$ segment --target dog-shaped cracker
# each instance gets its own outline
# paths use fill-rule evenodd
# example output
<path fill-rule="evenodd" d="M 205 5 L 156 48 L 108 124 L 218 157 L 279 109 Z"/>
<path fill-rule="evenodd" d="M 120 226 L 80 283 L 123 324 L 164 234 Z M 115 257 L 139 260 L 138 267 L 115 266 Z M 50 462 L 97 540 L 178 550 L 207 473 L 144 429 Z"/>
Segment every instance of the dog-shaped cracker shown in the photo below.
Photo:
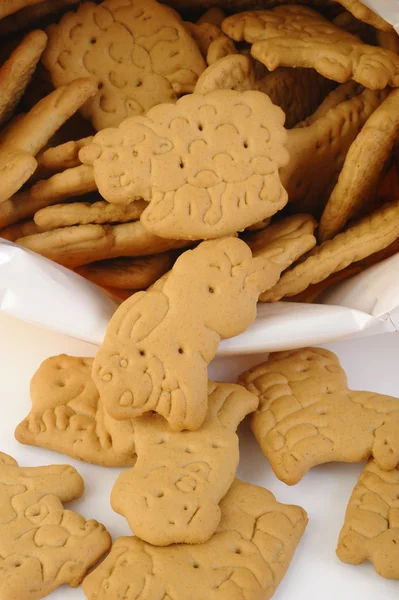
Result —
<path fill-rule="evenodd" d="M 266 600 L 270 599 L 286 572 L 307 524 L 307 517 L 303 508 L 278 503 L 270 491 L 236 480 L 221 504 L 222 518 L 217 532 L 207 543 L 194 545 L 179 544 L 165 548 L 152 547 L 136 537 L 122 537 L 116 541 L 109 556 L 84 582 L 83 589 L 88 600 L 113 600 L 125 598 L 141 600 L 234 600 Z"/>
<path fill-rule="evenodd" d="M 114 510 L 126 517 L 133 532 L 143 540 L 154 545 L 167 545 L 173 543 L 202 543 L 207 541 L 215 531 L 220 520 L 219 502 L 223 498 L 233 482 L 239 459 L 238 437 L 235 432 L 240 422 L 250 413 L 257 409 L 258 398 L 241 386 L 232 384 L 209 382 L 208 391 L 208 412 L 202 427 L 195 432 L 173 433 L 166 421 L 159 415 L 145 415 L 133 421 L 138 459 L 134 468 L 123 471 L 117 480 L 111 495 L 111 503 Z"/>
<path fill-rule="evenodd" d="M 178 431 L 185 429 L 195 430 L 203 423 L 207 409 L 207 366 L 215 355 L 221 339 L 233 337 L 244 331 L 255 320 L 257 299 L 262 290 L 267 289 L 279 278 L 281 266 L 264 256 L 252 258 L 252 252 L 244 242 L 236 238 L 226 238 L 204 242 L 195 249 L 180 256 L 160 288 L 135 294 L 119 307 L 109 324 L 104 341 L 95 358 L 93 369 L 93 379 L 106 409 L 114 419 L 130 419 L 154 410 L 167 419 L 172 429 Z"/>
<path fill-rule="evenodd" d="M 79 498 L 83 492 L 83 481 L 74 468 L 64 465 L 29 468 L 22 468 L 8 455 L 0 452 L 0 600 L 38 600 L 49 594 L 61 585 L 68 584 L 72 587 L 79 585 L 89 569 L 108 551 L 111 545 L 111 538 L 102 525 L 94 521 L 86 521 L 81 515 L 63 508 L 63 503 Z"/>
<path fill-rule="evenodd" d="M 253 91 L 240 93 L 233 90 L 217 90 L 205 96 L 198 94 L 188 95 L 180 99 L 175 105 L 165 104 L 154 107 L 144 116 L 127 118 L 118 128 L 108 129 L 96 135 L 92 144 L 82 149 L 78 155 L 83 163 L 94 166 L 94 175 L 101 195 L 110 202 L 129 203 L 134 198 L 142 198 L 151 203 L 141 216 L 142 224 L 150 231 L 161 237 L 180 239 L 212 239 L 235 233 L 274 214 L 287 203 L 287 195 L 280 182 L 279 169 L 288 163 L 289 157 L 285 147 L 284 113 L 264 93 Z"/>
<path fill-rule="evenodd" d="M 399 399 L 374 393 L 348 390 L 346 376 L 336 356 L 331 352 L 324 349 L 309 348 L 271 354 L 268 362 L 251 369 L 240 377 L 240 383 L 259 396 L 260 405 L 253 417 L 252 429 L 264 453 L 278 478 L 290 485 L 298 483 L 311 467 L 333 461 L 350 462 L 359 462 L 372 455 L 382 470 L 393 470 L 399 462 Z"/>

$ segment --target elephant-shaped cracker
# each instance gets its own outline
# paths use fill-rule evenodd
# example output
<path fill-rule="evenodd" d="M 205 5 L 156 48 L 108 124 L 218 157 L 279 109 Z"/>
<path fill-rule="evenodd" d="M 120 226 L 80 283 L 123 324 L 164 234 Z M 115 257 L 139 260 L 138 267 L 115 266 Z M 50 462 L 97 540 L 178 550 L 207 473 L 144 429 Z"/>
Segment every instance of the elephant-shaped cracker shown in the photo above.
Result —
<path fill-rule="evenodd" d="M 135 439 L 138 458 L 136 466 L 121 473 L 111 493 L 111 503 L 114 510 L 126 517 L 133 532 L 139 537 L 150 544 L 163 546 L 173 543 L 202 543 L 207 541 L 216 530 L 220 520 L 219 502 L 225 495 L 234 479 L 239 459 L 238 437 L 235 432 L 239 424 L 246 415 L 257 409 L 258 398 L 241 386 L 225 383 L 208 382 L 208 413 L 202 426 L 196 431 L 172 432 L 168 424 L 160 415 L 146 415 L 134 420 Z"/>
<path fill-rule="evenodd" d="M 117 421 L 107 414 L 91 376 L 93 359 L 61 355 L 45 360 L 33 377 L 31 383 L 32 408 L 30 413 L 18 426 L 15 433 L 16 439 L 21 443 L 40 446 L 63 453 L 77 459 L 105 466 L 131 466 L 135 464 L 136 458 L 133 425 L 129 420 Z"/>
<path fill-rule="evenodd" d="M 352 79 L 370 89 L 383 89 L 388 86 L 399 87 L 399 56 L 390 50 L 365 44 L 357 37 L 336 26 L 319 13 L 307 7 L 295 5 L 278 6 L 271 10 L 248 11 L 232 15 L 222 22 L 222 30 L 235 41 L 245 41 L 251 43 L 251 55 L 262 63 L 271 71 L 280 66 L 313 68 L 325 77 L 341 83 Z"/>
<path fill-rule="evenodd" d="M 286 572 L 307 524 L 307 516 L 303 508 L 278 503 L 270 491 L 236 480 L 230 490 L 221 503 L 222 518 L 217 532 L 207 543 L 194 545 L 181 544 L 162 548 L 151 546 L 136 537 L 122 537 L 116 541 L 110 554 L 102 564 L 85 579 L 83 589 L 88 600 L 242 600 L 266 600 L 270 599 Z"/>
<path fill-rule="evenodd" d="M 344 524 L 340 534 L 337 550 L 337 555 L 343 562 L 357 565 L 368 560 L 373 563 L 376 570 L 382 577 L 393 579 L 399 579 L 399 472 L 398 467 L 389 472 L 381 470 L 374 459 L 370 459 L 362 473 L 349 501 Z"/>
<path fill-rule="evenodd" d="M 62 584 L 68 584 L 72 587 L 79 585 L 89 569 L 108 551 L 111 545 L 111 538 L 102 525 L 95 521 L 86 521 L 81 515 L 63 508 L 63 503 L 79 498 L 83 492 L 84 482 L 75 469 L 66 465 L 26 468 L 19 467 L 15 460 L 0 452 L 0 600 L 38 600 L 46 596 Z"/>
<path fill-rule="evenodd" d="M 257 300 L 261 291 L 270 288 L 280 275 L 281 267 L 264 255 L 253 258 L 248 246 L 236 237 L 202 242 L 197 248 L 181 255 L 160 286 L 149 291 L 136 293 L 119 307 L 109 323 L 104 341 L 95 358 L 92 375 L 106 410 L 115 419 L 131 419 L 153 410 L 165 417 L 174 431 L 198 429 L 205 419 L 207 408 L 208 363 L 214 358 L 220 341 L 240 334 L 255 320 Z"/>
<path fill-rule="evenodd" d="M 141 216 L 141 220 L 146 229 L 162 237 L 177 239 L 213 239 L 237 232 L 272 215 L 285 206 L 287 195 L 280 181 L 279 169 L 288 163 L 289 157 L 285 145 L 284 112 L 278 107 L 274 106 L 267 95 L 257 91 L 217 90 L 205 96 L 198 94 L 187 95 L 174 104 L 165 104 L 154 107 L 144 116 L 127 118 L 119 127 L 100 132 L 94 137 L 93 144 L 82 149 L 79 154 L 82 163 L 94 166 L 94 176 L 101 195 L 110 202 L 127 203 L 136 197 L 151 202 Z"/>
<path fill-rule="evenodd" d="M 395 468 L 399 461 L 399 399 L 374 393 L 348 390 L 346 375 L 333 352 L 322 349 L 308 348 L 271 354 L 268 362 L 253 368 L 240 377 L 240 382 L 259 397 L 260 405 L 252 420 L 252 429 L 264 453 L 278 478 L 290 485 L 298 483 L 311 467 L 332 461 L 359 462 L 372 455 L 380 468 L 387 471 Z"/>
<path fill-rule="evenodd" d="M 180 93 L 192 92 L 199 75 L 207 67 L 199 49 L 176 12 L 154 0 L 106 0 L 98 6 L 92 2 L 83 2 L 76 12 L 70 12 L 63 16 L 59 24 L 50 26 L 48 30 L 49 40 L 42 60 L 57 87 L 80 77 L 92 77 L 97 82 L 99 90 L 94 99 L 87 102 L 82 110 L 83 115 L 91 120 L 96 130 L 117 125 L 126 117 L 144 113 L 153 106 L 165 102 L 175 102 Z"/>

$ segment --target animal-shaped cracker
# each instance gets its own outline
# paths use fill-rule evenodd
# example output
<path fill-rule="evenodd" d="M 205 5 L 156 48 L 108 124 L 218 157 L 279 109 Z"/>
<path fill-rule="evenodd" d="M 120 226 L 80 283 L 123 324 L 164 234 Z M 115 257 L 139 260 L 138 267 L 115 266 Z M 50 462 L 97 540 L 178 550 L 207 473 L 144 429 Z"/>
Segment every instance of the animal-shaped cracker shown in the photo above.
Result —
<path fill-rule="evenodd" d="M 143 540 L 154 545 L 164 546 L 174 543 L 205 543 L 217 529 L 221 515 L 219 504 L 233 482 L 239 459 L 238 437 L 235 432 L 239 424 L 246 415 L 257 409 L 258 398 L 241 386 L 232 384 L 208 382 L 208 411 L 205 421 L 197 431 L 173 433 L 165 419 L 158 415 L 147 415 L 133 420 L 138 459 L 134 468 L 123 471 L 117 480 L 111 494 L 111 504 L 114 510 L 126 517 L 133 532 Z"/>
<path fill-rule="evenodd" d="M 136 456 L 133 427 L 130 421 L 117 421 L 111 418 L 104 409 L 97 390 L 91 378 L 93 359 L 61 355 L 45 360 L 32 379 L 30 388 L 32 403 L 31 413 L 16 427 L 15 436 L 20 443 L 38 446 L 59 452 L 80 460 L 111 467 L 118 466 L 133 466 L 136 461 Z"/>
<path fill-rule="evenodd" d="M 358 38 L 331 23 L 319 13 L 307 7 L 295 5 L 277 7 L 271 10 L 250 11 L 236 14 L 224 20 L 222 28 L 227 35 L 237 41 L 245 41 L 252 44 L 251 51 L 252 56 L 262 62 L 271 71 L 280 66 L 313 68 L 326 77 L 341 83 L 353 79 L 371 89 L 383 89 L 388 85 L 395 87 L 399 86 L 399 57 L 391 51 L 362 43 Z"/>
<path fill-rule="evenodd" d="M 253 59 L 247 55 L 230 53 L 229 55 L 219 59 L 208 67 L 199 78 L 195 88 L 195 93 L 207 94 L 217 89 L 231 89 L 242 92 L 248 90 L 256 90 L 267 94 L 274 104 L 281 107 L 286 115 L 285 126 L 290 128 L 310 115 L 315 111 L 328 92 L 332 89 L 333 83 L 329 80 L 322 77 L 314 69 L 297 69 L 281 68 L 260 78 L 256 78 L 256 71 Z"/>
<path fill-rule="evenodd" d="M 320 222 L 319 235 L 320 241 L 324 241 L 339 233 L 350 219 L 355 217 L 375 191 L 385 166 L 391 155 L 394 144 L 399 136 L 399 90 L 393 90 L 389 96 L 371 116 L 354 142 L 348 152 L 342 172 L 325 208 Z"/>
<path fill-rule="evenodd" d="M 260 297 L 260 301 L 267 302 L 275 302 L 284 297 L 294 296 L 303 291 L 313 284 L 319 283 L 331 275 L 344 269 L 349 265 L 365 258 L 388 247 L 399 238 L 399 200 L 384 205 L 365 217 L 350 228 L 331 239 L 314 248 L 310 255 L 304 260 L 285 272 L 274 287 L 264 292 Z"/>
<path fill-rule="evenodd" d="M 378 465 L 375 460 L 371 459 L 361 474 L 358 482 L 354 489 L 347 508 L 344 525 L 340 533 L 337 551 L 337 555 L 343 562 L 356 565 L 368 561 L 372 562 L 377 572 L 383 577 L 393 579 L 399 579 L 399 471 L 397 467 L 391 471 L 383 471 Z"/>
<path fill-rule="evenodd" d="M 125 598 L 143 600 L 175 599 L 180 600 L 231 600 L 235 599 L 256 600 L 267 600 L 271 598 L 286 572 L 307 524 L 307 516 L 303 508 L 278 503 L 270 491 L 236 480 L 220 506 L 222 517 L 217 533 L 206 543 L 195 545 L 180 544 L 164 548 L 153 547 L 135 537 L 122 537 L 116 541 L 107 559 L 84 580 L 83 589 L 88 600 L 121 600 Z"/>
<path fill-rule="evenodd" d="M 0 453 L 0 596 L 2 600 L 40 600 L 65 583 L 74 588 L 80 583 L 87 573 L 109 549 L 111 545 L 111 538 L 102 525 L 94 521 L 86 521 L 81 515 L 63 508 L 63 504 L 82 496 L 84 484 L 82 479 L 73 467 L 63 465 L 29 468 L 19 467 L 16 461 L 6 454 Z"/>
<path fill-rule="evenodd" d="M 48 28 L 49 42 L 42 60 L 46 68 L 50 71 L 53 82 L 57 87 L 80 77 L 91 76 L 98 82 L 99 93 L 83 107 L 82 114 L 91 121 L 96 129 L 118 125 L 126 117 L 143 113 L 153 106 L 165 102 L 175 102 L 179 94 L 192 91 L 198 77 L 206 65 L 197 46 L 176 12 L 154 0 L 129 0 L 122 3 L 118 0 L 107 0 L 98 6 L 91 2 L 82 2 L 76 13 L 70 12 L 63 16 L 59 24 Z"/>
<path fill-rule="evenodd" d="M 270 287 L 279 277 L 282 268 L 268 257 L 252 258 L 252 252 L 244 242 L 236 238 L 226 238 L 204 242 L 195 249 L 186 252 L 179 257 L 160 289 L 137 293 L 119 307 L 109 323 L 104 341 L 96 356 L 93 368 L 93 379 L 107 411 L 116 419 L 130 419 L 154 410 L 167 419 L 173 431 L 198 429 L 205 419 L 207 408 L 207 367 L 215 355 L 221 339 L 232 337 L 244 331 L 255 320 L 257 300 L 261 291 Z"/>
<path fill-rule="evenodd" d="M 33 75 L 34 71 L 47 42 L 47 36 L 44 31 L 38 30 L 29 33 L 22 41 L 14 51 L 6 62 L 0 67 L 0 125 L 3 125 L 13 113 Z"/>
<path fill-rule="evenodd" d="M 280 182 L 279 169 L 287 163 L 289 158 L 285 146 L 284 114 L 266 95 L 255 91 L 240 93 L 230 90 L 218 90 L 206 96 L 195 94 L 183 97 L 174 105 L 165 104 L 152 108 L 145 117 L 134 117 L 127 119 L 116 129 L 109 129 L 97 134 L 92 145 L 81 149 L 79 156 L 83 163 L 94 166 L 94 175 L 101 195 L 110 202 L 123 203 L 139 197 L 151 202 L 141 218 L 144 227 L 162 237 L 181 239 L 205 239 L 230 235 L 275 213 L 286 204 L 287 196 Z"/>
<path fill-rule="evenodd" d="M 336 356 L 331 352 L 324 349 L 307 348 L 298 350 L 270 354 L 268 362 L 251 369 L 240 377 L 240 382 L 259 396 L 260 405 L 252 420 L 252 429 L 264 453 L 278 478 L 290 485 L 298 483 L 311 467 L 333 461 L 359 462 L 372 455 L 382 470 L 391 470 L 399 463 L 399 399 L 370 392 L 348 390 L 346 376 Z"/>

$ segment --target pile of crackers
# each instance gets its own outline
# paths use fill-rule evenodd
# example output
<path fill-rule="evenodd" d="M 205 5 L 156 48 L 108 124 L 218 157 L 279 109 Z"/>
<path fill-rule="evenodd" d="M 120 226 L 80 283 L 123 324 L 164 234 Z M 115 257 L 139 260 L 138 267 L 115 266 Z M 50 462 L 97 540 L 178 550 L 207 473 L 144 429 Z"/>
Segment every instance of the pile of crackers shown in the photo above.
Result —
<path fill-rule="evenodd" d="M 0 573 L 0 600 L 39 600 L 63 584 L 80 585 L 89 600 L 266 600 L 272 596 L 286 571 L 308 523 L 304 508 L 279 503 L 269 491 L 237 480 L 239 445 L 237 426 L 251 413 L 252 430 L 277 477 L 289 485 L 297 484 L 311 467 L 332 461 L 355 462 L 369 459 L 350 500 L 337 551 L 339 559 L 354 565 L 369 560 L 381 576 L 399 580 L 399 399 L 351 389 L 335 354 L 313 348 L 270 354 L 268 361 L 241 375 L 236 383 L 210 381 L 207 370 L 222 340 L 241 334 L 255 321 L 257 301 L 272 302 L 284 298 L 314 300 L 329 284 L 397 252 L 399 245 L 399 187 L 396 160 L 399 122 L 399 42 L 391 26 L 357 0 L 332 0 L 297 3 L 265 1 L 259 10 L 244 10 L 246 2 L 226 2 L 226 14 L 220 7 L 204 11 L 204 2 L 175 1 L 180 12 L 155 0 L 107 0 L 98 3 L 61 0 L 7 0 L 0 5 L 0 32 L 7 57 L 0 71 L 0 217 L 1 235 L 76 271 L 122 298 L 95 358 L 51 357 L 41 365 L 31 382 L 32 411 L 16 429 L 16 439 L 104 467 L 127 467 L 116 480 L 110 499 L 113 510 L 125 517 L 134 536 L 113 541 L 104 526 L 63 508 L 63 504 L 81 496 L 85 484 L 71 466 L 22 468 L 8 455 L 0 454 Z M 88 573 L 110 549 L 102 564 Z"/>
<path fill-rule="evenodd" d="M 251 12 L 251 1 L 233 0 L 205 11 L 206 3 L 195 0 L 169 0 L 173 8 L 152 0 L 81 2 L 74 0 L 6 0 L 0 7 L 0 33 L 4 63 L 0 70 L 0 166 L 3 184 L 0 193 L 0 235 L 70 268 L 122 299 L 149 287 L 170 270 L 180 253 L 204 240 L 237 235 L 253 249 L 266 245 L 270 225 L 283 224 L 295 214 L 307 219 L 315 238 L 285 268 L 279 283 L 259 296 L 264 303 L 280 300 L 314 301 L 331 285 L 399 251 L 398 209 L 399 183 L 397 163 L 399 60 L 399 39 L 392 27 L 358 0 L 313 0 L 294 2 L 264 0 Z"/>

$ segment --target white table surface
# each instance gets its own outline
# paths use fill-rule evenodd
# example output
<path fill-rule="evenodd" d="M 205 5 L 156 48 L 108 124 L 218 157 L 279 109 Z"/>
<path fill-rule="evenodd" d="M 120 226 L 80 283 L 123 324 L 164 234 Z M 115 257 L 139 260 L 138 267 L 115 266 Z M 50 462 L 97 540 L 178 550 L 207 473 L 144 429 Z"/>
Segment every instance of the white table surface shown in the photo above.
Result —
<path fill-rule="evenodd" d="M 243 480 L 269 488 L 280 501 L 304 506 L 309 516 L 309 525 L 287 574 L 275 595 L 274 600 L 395 600 L 399 598 L 399 581 L 390 581 L 380 578 L 369 564 L 356 567 L 342 564 L 336 557 L 335 548 L 349 498 L 363 465 L 332 464 L 313 469 L 298 485 L 290 488 L 276 479 L 245 424 L 240 428 L 241 460 L 238 474 Z M 21 322 L 0 313 L 0 369 L 2 416 L 0 420 L 0 449 L 16 458 L 21 465 L 32 466 L 67 462 L 76 467 L 85 480 L 86 488 L 84 498 L 69 505 L 88 518 L 94 518 L 104 523 L 114 538 L 131 533 L 124 519 L 112 511 L 109 502 L 110 492 L 119 470 L 103 468 L 76 461 L 57 453 L 18 444 L 12 435 L 15 427 L 26 415 L 30 409 L 29 384 L 31 376 L 45 358 L 61 353 L 82 356 L 94 356 L 95 347 Z M 374 391 L 399 396 L 399 335 L 388 334 L 367 338 L 332 343 L 326 346 L 338 354 L 348 374 L 350 385 L 354 388 Z M 210 376 L 218 380 L 234 381 L 239 373 L 249 367 L 262 361 L 262 355 L 219 359 L 211 365 Z M 83 600 L 84 595 L 81 589 L 64 588 L 59 589 L 50 596 L 52 600 Z"/>

